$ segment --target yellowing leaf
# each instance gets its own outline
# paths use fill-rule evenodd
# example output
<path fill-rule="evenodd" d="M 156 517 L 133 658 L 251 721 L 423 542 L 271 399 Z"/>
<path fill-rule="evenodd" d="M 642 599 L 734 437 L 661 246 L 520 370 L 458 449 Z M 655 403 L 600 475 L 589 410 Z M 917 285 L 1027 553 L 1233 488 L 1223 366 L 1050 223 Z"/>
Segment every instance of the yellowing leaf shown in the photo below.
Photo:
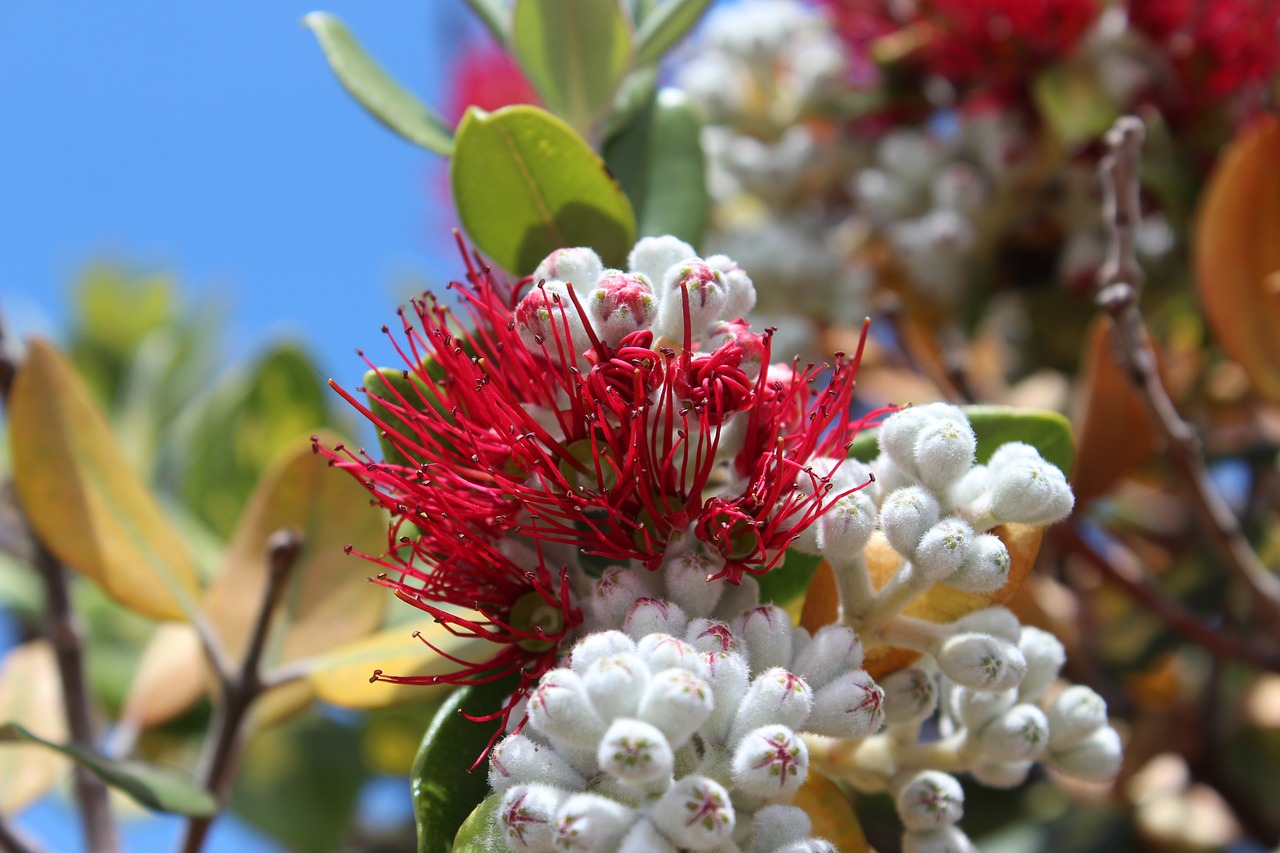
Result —
<path fill-rule="evenodd" d="M 1280 118 L 1265 115 L 1244 129 L 1224 151 L 1209 180 L 1196 221 L 1195 260 L 1199 296 L 1209 322 L 1222 348 L 1244 367 L 1257 391 L 1274 401 L 1280 400 L 1280 292 L 1267 283 L 1280 271 L 1280 137 Z"/>
<path fill-rule="evenodd" d="M 444 684 L 431 686 L 403 685 L 384 682 L 369 683 L 375 669 L 397 676 L 417 676 L 442 675 L 460 668 L 412 634 L 404 625 L 388 629 L 317 657 L 309 668 L 307 678 L 317 697 L 332 704 L 355 709 L 371 709 L 409 702 L 431 701 L 454 689 L 453 685 Z M 433 621 L 420 630 L 423 638 L 450 655 L 465 660 L 483 660 L 495 653 L 496 647 L 485 640 L 458 638 Z"/>
<path fill-rule="evenodd" d="M 180 619 L 194 608 L 198 574 L 189 551 L 135 471 L 127 464 L 105 418 L 66 359 L 49 342 L 34 338 L 16 376 L 10 402 L 10 422 L 15 484 L 24 509 L 37 533 L 58 559 L 93 581 L 114 599 L 137 612 L 159 619 Z"/>
<path fill-rule="evenodd" d="M 265 475 L 239 521 L 223 567 L 208 591 L 205 608 L 233 660 L 241 658 L 268 581 L 268 540 L 276 531 L 291 527 L 299 532 L 303 543 L 276 614 L 262 661 L 269 667 L 317 654 L 364 636 L 379 626 L 388 592 L 369 582 L 370 564 L 343 552 L 348 544 L 365 553 L 379 553 L 385 546 L 386 517 L 369 505 L 367 490 L 346 473 L 330 468 L 324 456 L 313 453 L 309 441 L 299 440 L 295 449 Z M 337 444 L 335 436 L 324 436 L 326 443 Z"/>
<path fill-rule="evenodd" d="M 143 652 L 122 711 L 122 718 L 131 724 L 143 729 L 162 724 L 185 712 L 205 693 L 209 683 L 203 651 L 196 630 L 189 623 L 166 623 L 156 628 Z"/>
<path fill-rule="evenodd" d="M 850 800 L 838 786 L 828 778 L 810 769 L 807 780 L 798 792 L 792 804 L 804 810 L 813 823 L 812 835 L 829 840 L 841 853 L 865 853 L 870 850 L 856 813 Z"/>
<path fill-rule="evenodd" d="M 65 740 L 67 736 L 66 716 L 62 706 L 60 684 L 54 653 L 46 641 L 33 641 L 11 649 L 0 664 L 0 723 L 17 723 L 51 740 Z M 24 744 L 2 744 L 0 748 L 0 814 L 12 815 L 43 795 L 70 766 L 69 760 L 40 746 Z"/>
<path fill-rule="evenodd" d="M 937 583 L 903 610 L 905 615 L 936 622 L 950 622 L 969 613 L 1007 602 L 1024 583 L 1034 565 L 1045 527 L 1009 523 L 991 530 L 1007 545 L 1011 560 L 1009 577 L 1004 586 L 994 592 L 981 594 L 962 592 Z M 824 561 L 815 575 L 807 594 L 801 624 L 811 632 L 838 619 L 839 598 L 830 564 Z M 878 590 L 896 573 L 902 559 L 889 545 L 882 533 L 873 534 L 864 552 L 873 587 Z M 920 656 L 916 651 L 883 646 L 868 648 L 863 667 L 877 679 L 909 665 Z"/>

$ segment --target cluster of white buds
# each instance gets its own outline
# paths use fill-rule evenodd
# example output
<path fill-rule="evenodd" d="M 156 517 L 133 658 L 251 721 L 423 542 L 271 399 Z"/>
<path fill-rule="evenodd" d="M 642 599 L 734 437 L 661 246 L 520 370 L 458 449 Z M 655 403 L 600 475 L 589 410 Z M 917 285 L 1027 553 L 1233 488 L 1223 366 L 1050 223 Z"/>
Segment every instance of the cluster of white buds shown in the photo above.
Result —
<path fill-rule="evenodd" d="M 808 750 L 800 732 L 850 739 L 871 736 L 883 724 L 883 693 L 861 667 L 863 649 L 852 629 L 834 624 L 813 635 L 792 627 L 787 613 L 773 606 L 752 607 L 730 622 L 692 617 L 670 602 L 640 597 L 629 610 L 622 629 L 584 636 L 574 647 L 564 667 L 547 672 L 528 700 L 526 728 L 500 742 L 491 756 L 490 785 L 501 798 L 497 821 L 509 850 L 530 853 L 563 849 L 657 853 L 680 850 L 753 851 L 757 853 L 815 853 L 835 850 L 829 843 L 811 836 L 811 821 L 801 809 L 788 805 L 808 775 Z"/>

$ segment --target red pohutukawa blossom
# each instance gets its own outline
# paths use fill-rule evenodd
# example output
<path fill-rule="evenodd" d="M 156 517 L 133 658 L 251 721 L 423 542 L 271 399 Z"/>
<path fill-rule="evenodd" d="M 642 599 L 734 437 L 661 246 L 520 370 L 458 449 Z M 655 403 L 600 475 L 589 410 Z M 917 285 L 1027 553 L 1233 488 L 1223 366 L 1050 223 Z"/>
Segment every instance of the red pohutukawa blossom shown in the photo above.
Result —
<path fill-rule="evenodd" d="M 654 571 L 670 551 L 694 544 L 718 556 L 719 571 L 707 579 L 739 582 L 744 573 L 761 574 L 778 565 L 790 543 L 846 492 L 807 466 L 814 457 L 844 458 L 850 440 L 872 418 L 851 415 L 855 371 L 861 352 L 824 366 L 770 365 L 771 330 L 757 335 L 737 315 L 755 303 L 750 281 L 727 257 L 700 259 L 675 238 L 657 238 L 637 245 L 630 274 L 604 269 L 590 249 L 559 251 L 512 291 L 466 253 L 467 283 L 452 283 L 460 307 L 452 309 L 428 293 L 401 310 L 401 333 L 389 335 L 405 363 L 399 382 L 386 382 L 371 406 L 336 385 L 337 391 L 373 423 L 401 461 L 381 460 L 340 447 L 317 449 L 360 479 L 392 517 L 387 552 L 369 556 L 385 570 L 375 579 L 461 636 L 488 638 L 503 647 L 494 659 L 477 664 L 460 661 L 454 675 L 385 680 L 472 683 L 522 671 L 520 694 L 554 663 L 557 645 L 583 618 L 573 599 L 598 566 L 632 561 Z M 815 379 L 830 370 L 828 384 L 815 389 Z"/>

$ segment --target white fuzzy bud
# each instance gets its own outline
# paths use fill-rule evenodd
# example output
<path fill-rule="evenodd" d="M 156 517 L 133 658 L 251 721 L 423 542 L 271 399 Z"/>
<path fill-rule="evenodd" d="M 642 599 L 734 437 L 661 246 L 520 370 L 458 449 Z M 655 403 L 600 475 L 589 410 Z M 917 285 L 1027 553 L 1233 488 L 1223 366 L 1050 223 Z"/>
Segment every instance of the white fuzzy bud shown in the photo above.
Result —
<path fill-rule="evenodd" d="M 592 249 L 583 247 L 557 249 L 538 265 L 533 274 L 534 283 L 556 280 L 572 284 L 579 294 L 587 293 L 587 289 L 595 285 L 603 271 L 602 261 Z"/>
<path fill-rule="evenodd" d="M 756 303 L 756 291 L 750 278 L 733 260 L 724 255 L 714 255 L 704 259 L 707 265 L 722 274 L 726 292 L 726 301 L 721 310 L 721 318 L 727 320 L 737 319 L 749 313 Z"/>
<path fill-rule="evenodd" d="M 1055 752 L 1075 746 L 1098 730 L 1108 725 L 1107 707 L 1104 699 L 1089 687 L 1081 685 L 1072 685 L 1063 690 L 1054 700 L 1050 708 L 1048 720 L 1051 734 L 1050 745 Z"/>
<path fill-rule="evenodd" d="M 917 667 L 910 667 L 895 672 L 881 679 L 879 683 L 884 692 L 884 707 L 886 720 L 891 724 L 920 722 L 930 716 L 937 707 L 938 691 L 935 679 L 928 673 Z"/>
<path fill-rule="evenodd" d="M 640 704 L 639 718 L 661 730 L 675 750 L 680 748 L 708 717 L 713 707 L 712 691 L 703 679 L 683 669 L 669 669 L 655 674 L 648 685 Z"/>
<path fill-rule="evenodd" d="M 1011 562 L 1007 546 L 995 535 L 984 533 L 973 538 L 958 571 L 948 577 L 945 582 L 948 586 L 965 592 L 982 593 L 992 592 L 1003 586 L 1008 579 Z"/>
<path fill-rule="evenodd" d="M 724 622 L 712 619 L 694 619 L 689 623 L 685 636 L 686 641 L 700 654 L 711 652 L 746 652 L 737 634 Z"/>
<path fill-rule="evenodd" d="M 636 243 L 628 257 L 628 269 L 645 275 L 652 284 L 661 283 L 670 267 L 684 260 L 696 257 L 697 253 L 690 245 L 672 236 L 644 237 Z"/>
<path fill-rule="evenodd" d="M 580 793 L 572 796 L 562 805 L 557 815 L 554 849 L 580 851 L 584 853 L 607 853 L 616 849 L 618 842 L 636 820 L 637 812 L 613 800 L 591 793 Z"/>
<path fill-rule="evenodd" d="M 750 607 L 757 605 L 760 601 L 760 591 L 759 584 L 753 576 L 747 575 L 741 578 L 739 584 L 721 584 L 724 588 L 719 602 L 713 615 L 725 620 L 731 619 Z"/>
<path fill-rule="evenodd" d="M 759 606 L 748 610 L 732 623 L 732 631 L 745 645 L 751 671 L 757 672 L 776 667 L 784 667 L 789 664 L 792 654 L 792 628 L 790 615 L 775 605 L 770 604 Z"/>
<path fill-rule="evenodd" d="M 922 832 L 913 831 L 905 833 L 902 839 L 902 853 L 978 853 L 978 850 L 963 831 L 953 825 L 938 829 Z"/>
<path fill-rule="evenodd" d="M 636 644 L 631 638 L 616 629 L 592 633 L 577 641 L 572 649 L 568 662 L 571 668 L 582 675 L 597 661 L 603 658 L 621 654 L 630 654 L 636 651 Z"/>
<path fill-rule="evenodd" d="M 1015 690 L 995 691 L 975 690 L 959 686 L 953 693 L 952 702 L 956 717 L 967 728 L 974 731 L 980 730 L 991 721 L 1013 707 L 1019 697 Z"/>
<path fill-rule="evenodd" d="M 818 552 L 838 562 L 843 562 L 862 551 L 879 521 L 876 507 L 870 496 L 860 491 L 842 497 L 828 508 L 816 525 L 807 529 L 815 530 L 816 548 Z"/>
<path fill-rule="evenodd" d="M 832 737 L 845 738 L 867 737 L 879 730 L 885 719 L 883 704 L 884 692 L 869 674 L 862 670 L 843 674 L 814 693 L 813 709 L 803 730 Z"/>
<path fill-rule="evenodd" d="M 824 839 L 810 837 L 774 849 L 771 853 L 838 853 L 837 848 L 830 842 Z"/>
<path fill-rule="evenodd" d="M 1122 748 L 1119 734 L 1109 726 L 1096 730 L 1093 734 L 1071 747 L 1061 750 L 1053 749 L 1048 762 L 1066 775 L 1083 781 L 1104 782 L 1113 780 L 1119 773 L 1123 760 Z"/>
<path fill-rule="evenodd" d="M 886 538 L 895 551 L 909 559 L 914 555 L 916 547 L 924 536 L 939 520 L 940 508 L 935 498 L 927 491 L 919 487 L 908 487 L 889 494 L 881 508 L 881 525 Z"/>
<path fill-rule="evenodd" d="M 939 667 L 946 676 L 960 685 L 977 690 L 1000 691 L 1016 688 L 1026 670 L 1026 661 L 1020 650 L 1009 641 L 985 633 L 966 632 L 954 635 L 945 641 L 937 656 Z"/>
<path fill-rule="evenodd" d="M 926 770 L 916 774 L 899 791 L 896 798 L 898 812 L 907 830 L 928 831 L 955 824 L 963 815 L 964 793 L 958 780 L 948 774 L 937 771 Z"/>
<path fill-rule="evenodd" d="M 706 777 L 692 775 L 679 780 L 653 807 L 650 814 L 652 821 L 667 838 L 679 847 L 697 851 L 711 850 L 731 840 L 735 824 L 735 813 L 728 793 L 720 784 Z"/>
<path fill-rule="evenodd" d="M 807 777 L 809 759 L 807 748 L 799 736 L 788 727 L 780 725 L 767 725 L 748 732 L 735 747 L 731 765 L 735 789 L 771 801 L 786 800 L 797 792 Z"/>
<path fill-rule="evenodd" d="M 490 786 L 496 793 L 502 793 L 513 785 L 538 782 L 570 790 L 583 787 L 585 783 L 583 777 L 566 763 L 553 748 L 536 742 L 523 735 L 509 735 L 498 742 L 490 753 L 488 778 Z"/>
<path fill-rule="evenodd" d="M 730 731 L 729 743 L 736 742 L 748 732 L 761 726 L 780 724 L 793 729 L 800 729 L 809 718 L 814 702 L 813 692 L 801 678 L 783 668 L 777 667 L 766 670 L 755 677 L 738 707 L 738 712 Z"/>
<path fill-rule="evenodd" d="M 550 280 L 531 289 L 517 304 L 514 314 L 520 338 L 530 352 L 536 355 L 545 355 L 559 363 L 574 365 L 591 344 L 584 319 L 578 312 L 569 296 L 568 285 L 558 280 Z"/>
<path fill-rule="evenodd" d="M 1038 449 L 1028 443 L 1015 441 L 1002 444 L 993 452 L 987 463 L 989 468 L 1003 468 L 1020 461 L 1044 461 Z"/>
<path fill-rule="evenodd" d="M 688 620 L 687 614 L 677 605 L 668 601 L 651 598 L 639 598 L 633 602 L 623 623 L 623 631 L 634 638 L 638 638 L 655 633 L 674 636 L 678 636 L 684 633 Z"/>
<path fill-rule="evenodd" d="M 608 269 L 599 279 L 590 291 L 579 297 L 588 318 L 598 337 L 610 346 L 616 347 L 626 335 L 649 326 L 656 315 L 658 304 L 649 280 L 642 275 L 630 274 Z"/>
<path fill-rule="evenodd" d="M 567 795 L 562 791 L 545 784 L 514 785 L 503 795 L 498 812 L 498 822 L 509 850 L 515 853 L 539 853 L 552 850 L 556 829 L 556 812 Z"/>
<path fill-rule="evenodd" d="M 773 804 L 762 807 L 755 812 L 752 825 L 753 833 L 754 849 L 763 853 L 771 853 L 789 844 L 804 840 L 812 831 L 812 821 L 803 809 L 791 805 Z"/>
<path fill-rule="evenodd" d="M 559 745 L 574 747 L 593 747 L 605 730 L 605 723 L 594 710 L 581 677 L 570 669 L 552 669 L 542 676 L 537 687 L 530 696 L 527 707 L 529 725 Z"/>
<path fill-rule="evenodd" d="M 648 818 L 639 821 L 629 830 L 618 847 L 618 853 L 678 853 L 676 846 L 668 840 Z"/>
<path fill-rule="evenodd" d="M 973 465 L 966 474 L 948 490 L 948 497 L 953 506 L 964 507 L 975 502 L 987 491 L 990 479 L 990 471 L 988 465 Z"/>
<path fill-rule="evenodd" d="M 652 592 L 646 582 L 645 573 L 639 573 L 622 566 L 610 566 L 592 586 L 586 606 L 595 624 L 604 627 L 616 627 L 623 623 L 632 607 L 639 599 L 651 596 Z"/>
<path fill-rule="evenodd" d="M 695 257 L 679 263 L 669 269 L 659 288 L 660 301 L 656 320 L 653 325 L 654 335 L 682 342 L 685 334 L 685 310 L 687 302 L 689 321 L 688 330 L 693 340 L 701 340 L 720 315 L 728 299 L 723 275 Z"/>
<path fill-rule="evenodd" d="M 973 464 L 976 447 L 976 437 L 969 423 L 947 419 L 937 421 L 920 430 L 916 438 L 914 449 L 914 457 L 921 482 L 934 491 L 942 491 L 959 481 L 969 470 Z"/>
<path fill-rule="evenodd" d="M 1033 705 L 1021 704 L 1015 706 L 986 725 L 979 734 L 979 742 L 983 756 L 986 760 L 1011 762 L 1034 759 L 1044 752 L 1049 742 L 1049 723 L 1043 712 Z"/>
<path fill-rule="evenodd" d="M 969 773 L 977 781 L 987 787 L 999 789 L 1012 789 L 1022 784 L 1028 776 L 1031 769 L 1034 765 L 1034 761 L 1027 760 L 1023 761 L 999 762 L 980 764 L 970 768 Z"/>
<path fill-rule="evenodd" d="M 1057 678 L 1066 658 L 1065 650 L 1061 642 L 1050 633 L 1031 626 L 1025 626 L 1022 630 L 1019 646 L 1027 660 L 1028 670 L 1019 687 L 1019 696 L 1022 701 L 1035 702 L 1044 694 Z"/>
<path fill-rule="evenodd" d="M 804 679 L 812 688 L 819 689 L 847 670 L 856 669 L 862 665 L 864 654 L 862 643 L 856 633 L 846 625 L 832 624 L 820 628 L 807 645 L 796 653 L 789 669 Z"/>
<path fill-rule="evenodd" d="M 922 576 L 932 581 L 944 581 L 960 569 L 968 554 L 973 537 L 972 528 L 965 522 L 957 518 L 946 518 L 931 527 L 920 540 L 912 557 L 913 564 Z"/>
<path fill-rule="evenodd" d="M 1071 511 L 1075 500 L 1062 471 L 1042 460 L 1019 458 L 998 467 L 991 464 L 990 492 L 992 512 L 1002 522 L 1016 522 L 1030 524 L 1050 524 L 1065 518 Z"/>
<path fill-rule="evenodd" d="M 878 504 L 882 505 L 885 498 L 896 491 L 916 484 L 915 478 L 896 464 L 882 451 L 870 465 L 871 470 L 875 473 L 876 481 L 867 490 Z"/>
<path fill-rule="evenodd" d="M 583 675 L 583 683 L 593 706 L 602 719 L 607 721 L 618 717 L 631 716 L 635 714 L 650 679 L 650 669 L 648 664 L 635 653 L 623 653 L 595 660 Z"/>
<path fill-rule="evenodd" d="M 957 630 L 988 633 L 1016 644 L 1020 643 L 1023 629 L 1014 613 L 1004 607 L 994 606 L 971 612 L 957 620 L 954 624 Z"/>
<path fill-rule="evenodd" d="M 915 457 L 915 446 L 918 435 L 934 421 L 924 407 L 909 407 L 890 415 L 881 425 L 878 438 L 880 449 L 898 468 L 914 477 L 919 477 Z"/>
<path fill-rule="evenodd" d="M 642 637 L 637 644 L 637 653 L 648 662 L 651 672 L 657 672 L 674 668 L 682 669 L 700 675 L 703 670 L 703 662 L 698 652 L 690 645 L 684 641 L 666 634 L 654 633 Z"/>
<path fill-rule="evenodd" d="M 683 551 L 665 561 L 661 573 L 669 600 L 678 603 L 691 617 L 704 617 L 710 615 L 718 603 L 726 586 L 724 582 L 707 580 L 723 567 L 723 559 L 698 549 Z"/>
<path fill-rule="evenodd" d="M 600 768 L 623 783 L 633 787 L 644 787 L 670 778 L 674 767 L 674 752 L 665 735 L 656 727 L 638 719 L 616 719 L 602 738 L 596 751 L 596 757 Z"/>
<path fill-rule="evenodd" d="M 707 673 L 705 679 L 712 689 L 714 706 L 711 714 L 704 723 L 701 731 L 705 739 L 715 742 L 725 742 L 738 710 L 738 704 L 747 692 L 750 682 L 749 669 L 744 656 L 734 653 L 709 653 L 704 655 Z"/>

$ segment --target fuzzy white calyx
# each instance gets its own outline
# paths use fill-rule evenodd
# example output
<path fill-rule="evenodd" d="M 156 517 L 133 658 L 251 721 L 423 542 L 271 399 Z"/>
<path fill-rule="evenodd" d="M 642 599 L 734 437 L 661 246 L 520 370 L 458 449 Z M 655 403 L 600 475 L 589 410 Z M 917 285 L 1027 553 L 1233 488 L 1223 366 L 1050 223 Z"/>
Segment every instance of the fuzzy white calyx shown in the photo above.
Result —
<path fill-rule="evenodd" d="M 903 784 L 896 797 L 898 812 L 908 830 L 927 831 L 955 824 L 963 815 L 964 794 L 959 782 L 951 775 L 937 771 L 928 770 L 917 773 Z"/>

